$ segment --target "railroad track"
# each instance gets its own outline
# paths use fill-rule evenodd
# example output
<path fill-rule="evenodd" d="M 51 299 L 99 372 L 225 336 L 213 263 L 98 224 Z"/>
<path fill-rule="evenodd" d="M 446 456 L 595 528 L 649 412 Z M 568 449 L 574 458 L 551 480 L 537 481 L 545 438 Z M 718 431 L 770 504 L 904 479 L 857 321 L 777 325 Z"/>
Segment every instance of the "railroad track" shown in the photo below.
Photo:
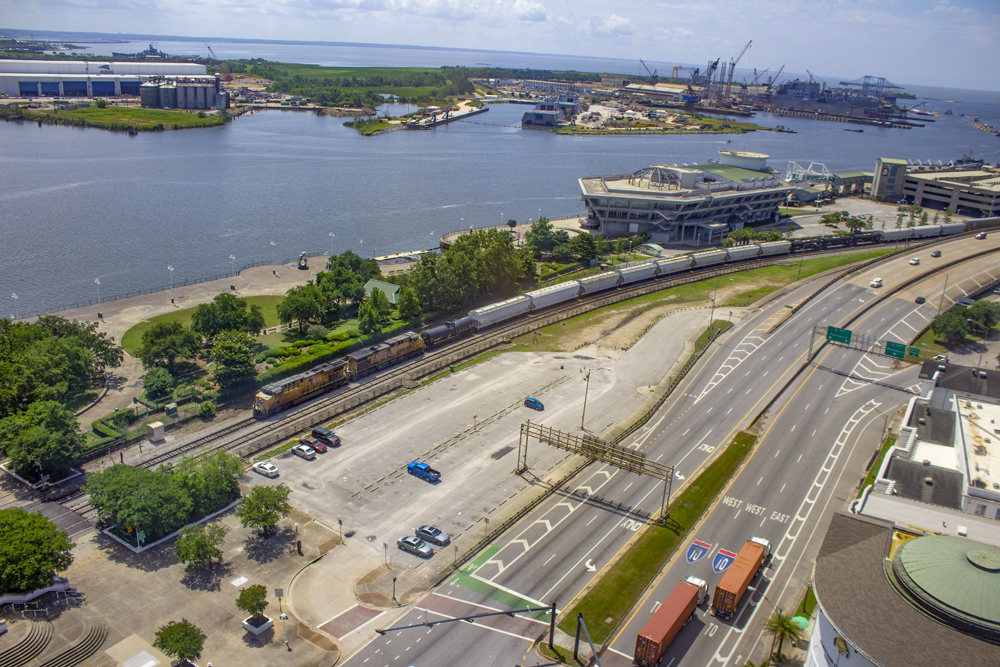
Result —
<path fill-rule="evenodd" d="M 592 310 L 647 294 L 716 277 L 786 262 L 793 256 L 781 255 L 775 257 L 695 270 L 669 279 L 647 281 L 599 294 L 588 296 L 532 313 L 513 322 L 503 324 L 429 352 L 412 361 L 391 367 L 389 371 L 332 396 L 316 400 L 284 418 L 274 421 L 261 421 L 248 417 L 140 462 L 135 465 L 149 469 L 189 453 L 201 455 L 219 451 L 239 451 L 245 446 L 254 444 L 280 428 L 280 433 L 257 451 L 297 433 L 311 429 L 316 424 L 348 411 L 374 397 L 385 394 L 402 386 L 401 378 L 419 378 L 447 368 L 449 364 L 509 341 L 524 334 Z M 856 266 L 845 268 L 833 282 L 863 266 L 909 252 L 919 246 L 972 234 L 968 232 L 916 243 Z M 61 499 L 60 504 L 80 514 L 95 513 L 84 491 L 80 489 Z M 810 257 L 857 252 L 858 247 L 799 253 Z M 246 431 L 231 439 L 225 437 L 242 430 Z M 254 452 L 241 453 L 243 459 Z"/>

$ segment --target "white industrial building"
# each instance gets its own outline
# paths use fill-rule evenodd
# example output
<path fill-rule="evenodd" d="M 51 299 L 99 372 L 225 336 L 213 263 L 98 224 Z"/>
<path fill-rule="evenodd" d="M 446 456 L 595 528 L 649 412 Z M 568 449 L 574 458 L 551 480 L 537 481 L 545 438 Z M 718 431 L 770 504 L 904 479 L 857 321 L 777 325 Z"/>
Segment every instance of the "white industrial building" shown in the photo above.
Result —
<path fill-rule="evenodd" d="M 161 76 L 202 77 L 206 76 L 206 65 L 192 63 L 162 62 L 127 62 L 2 59 L 0 63 L 0 94 L 9 98 L 40 97 L 115 97 L 124 95 L 139 96 L 141 85 L 152 77 Z"/>

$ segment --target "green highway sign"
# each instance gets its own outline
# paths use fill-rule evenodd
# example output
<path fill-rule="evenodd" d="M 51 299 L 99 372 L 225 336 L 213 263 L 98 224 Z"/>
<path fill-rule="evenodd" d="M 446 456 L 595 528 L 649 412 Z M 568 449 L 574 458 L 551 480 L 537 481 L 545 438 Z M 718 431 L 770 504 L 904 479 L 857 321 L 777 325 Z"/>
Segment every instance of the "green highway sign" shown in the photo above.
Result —
<path fill-rule="evenodd" d="M 905 355 L 907 348 L 905 344 L 893 342 L 886 342 L 886 355 L 902 359 Z"/>
<path fill-rule="evenodd" d="M 826 338 L 830 341 L 846 344 L 850 344 L 852 335 L 850 330 L 833 327 L 827 327 L 827 333 Z"/>
<path fill-rule="evenodd" d="M 908 356 L 919 358 L 920 356 L 920 349 L 915 347 L 910 347 L 908 351 Z"/>

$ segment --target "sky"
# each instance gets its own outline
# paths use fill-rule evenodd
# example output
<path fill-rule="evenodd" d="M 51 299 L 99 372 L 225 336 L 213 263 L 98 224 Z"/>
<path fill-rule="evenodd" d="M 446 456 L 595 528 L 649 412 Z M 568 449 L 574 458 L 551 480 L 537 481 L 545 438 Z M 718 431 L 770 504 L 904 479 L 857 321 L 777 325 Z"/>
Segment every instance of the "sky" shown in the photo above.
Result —
<path fill-rule="evenodd" d="M 125 0 L 0 0 L 0 28 L 134 33 L 232 38 L 376 43 L 548 53 L 703 65 L 711 58 L 733 59 L 749 40 L 754 41 L 738 67 L 775 70 L 785 63 L 789 71 L 837 77 L 884 76 L 892 82 L 971 89 L 1000 91 L 1000 0 L 700 0 L 696 2 L 665 0 Z"/>

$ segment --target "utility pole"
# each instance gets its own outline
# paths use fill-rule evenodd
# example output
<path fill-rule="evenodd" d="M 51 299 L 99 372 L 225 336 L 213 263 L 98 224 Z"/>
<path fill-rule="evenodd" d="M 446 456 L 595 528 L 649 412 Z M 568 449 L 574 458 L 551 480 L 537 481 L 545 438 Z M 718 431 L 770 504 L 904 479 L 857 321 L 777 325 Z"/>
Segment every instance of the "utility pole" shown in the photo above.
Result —
<path fill-rule="evenodd" d="M 944 286 L 939 304 L 939 307 L 937 315 L 940 315 L 943 307 L 943 301 L 945 297 L 949 275 L 950 274 L 946 274 Z"/>
<path fill-rule="evenodd" d="M 590 376 L 592 371 L 589 369 L 586 378 L 586 384 L 582 415 L 581 416 L 581 430 L 584 430 L 584 426 L 585 414 L 587 399 L 587 395 L 589 392 L 589 384 Z"/>

